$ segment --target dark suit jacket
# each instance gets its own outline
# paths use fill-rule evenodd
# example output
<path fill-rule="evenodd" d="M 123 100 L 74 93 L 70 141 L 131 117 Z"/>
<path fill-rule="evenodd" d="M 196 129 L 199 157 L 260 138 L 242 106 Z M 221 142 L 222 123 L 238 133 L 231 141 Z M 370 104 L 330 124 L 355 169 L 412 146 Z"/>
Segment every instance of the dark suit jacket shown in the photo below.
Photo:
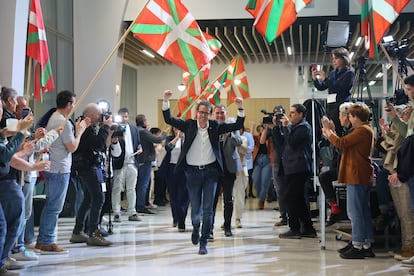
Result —
<path fill-rule="evenodd" d="M 119 140 L 122 151 L 121 155 L 118 157 L 113 157 L 113 165 L 114 169 L 120 169 L 123 167 L 125 156 L 125 142 L 124 138 L 120 138 Z M 133 147 L 133 150 L 136 151 L 138 147 L 141 143 L 140 138 L 137 127 L 133 125 L 129 124 L 131 135 Z M 138 169 L 139 162 L 138 155 L 135 155 L 134 157 L 135 164 Z"/>
<path fill-rule="evenodd" d="M 163 112 L 164 119 L 166 123 L 184 132 L 185 136 L 185 139 L 183 147 L 177 163 L 177 169 L 183 169 L 187 164 L 186 160 L 186 156 L 196 136 L 198 130 L 197 121 L 192 119 L 186 120 L 186 121 L 172 117 L 169 108 Z M 209 125 L 208 129 L 209 139 L 211 143 L 213 151 L 221 171 L 223 172 L 223 162 L 220 147 L 219 139 L 219 135 L 224 133 L 233 131 L 241 129 L 244 123 L 244 117 L 237 117 L 236 122 L 231 124 L 225 123 L 221 124 L 216 120 L 209 120 Z"/>

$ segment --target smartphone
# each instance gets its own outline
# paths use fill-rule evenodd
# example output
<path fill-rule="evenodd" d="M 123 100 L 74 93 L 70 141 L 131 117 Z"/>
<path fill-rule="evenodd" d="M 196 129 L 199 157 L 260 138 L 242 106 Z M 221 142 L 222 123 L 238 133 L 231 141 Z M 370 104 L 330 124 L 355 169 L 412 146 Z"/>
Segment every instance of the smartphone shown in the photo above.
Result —
<path fill-rule="evenodd" d="M 385 111 L 388 112 L 392 111 L 390 110 L 392 109 L 388 106 L 391 106 L 392 105 L 389 97 L 386 97 L 385 100 L 387 107 L 386 109 L 385 107 Z"/>
<path fill-rule="evenodd" d="M 311 66 L 311 70 L 314 71 L 318 70 L 317 69 L 317 64 L 312 64 Z"/>
<path fill-rule="evenodd" d="M 22 109 L 22 113 L 21 117 L 22 119 L 26 117 L 31 111 L 31 109 L 29 108 L 24 108 Z"/>

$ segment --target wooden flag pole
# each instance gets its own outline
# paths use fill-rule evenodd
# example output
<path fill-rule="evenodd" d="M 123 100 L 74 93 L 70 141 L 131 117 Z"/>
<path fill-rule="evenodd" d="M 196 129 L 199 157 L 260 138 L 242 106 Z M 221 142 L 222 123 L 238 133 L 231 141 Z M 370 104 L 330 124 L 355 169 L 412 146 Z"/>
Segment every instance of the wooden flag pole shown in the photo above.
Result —
<path fill-rule="evenodd" d="M 94 84 L 102 72 L 109 62 L 112 57 L 126 38 L 133 26 L 134 26 L 135 22 L 140 15 L 142 10 L 132 22 L 112 50 L 109 54 L 104 62 L 100 67 L 79 98 L 76 105 L 66 117 L 64 121 L 61 125 L 61 127 L 64 127 L 69 119 L 77 109 L 79 105 L 80 102 L 82 102 Z M 144 7 L 148 4 L 148 0 Z"/>
<path fill-rule="evenodd" d="M 30 57 L 29 59 L 27 75 L 26 89 L 25 98 L 28 103 L 30 99 L 30 87 L 31 83 L 32 67 L 33 59 Z"/>

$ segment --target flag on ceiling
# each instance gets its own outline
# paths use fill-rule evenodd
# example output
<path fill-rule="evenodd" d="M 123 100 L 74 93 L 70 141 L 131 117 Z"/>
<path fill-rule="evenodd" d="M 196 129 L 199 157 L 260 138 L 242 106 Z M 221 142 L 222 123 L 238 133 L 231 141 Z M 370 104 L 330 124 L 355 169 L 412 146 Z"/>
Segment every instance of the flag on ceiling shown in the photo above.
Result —
<path fill-rule="evenodd" d="M 244 99 L 250 97 L 247 76 L 245 69 L 243 60 L 240 55 L 236 55 L 233 59 L 227 70 L 228 72 L 227 76 L 231 85 L 230 89 L 227 92 L 227 105 L 232 104 L 235 100 L 236 97 L 240 97 Z"/>
<path fill-rule="evenodd" d="M 259 33 L 264 36 L 267 42 L 270 43 L 273 41 L 290 26 L 296 21 L 297 13 L 301 10 L 313 0 L 249 0 L 249 1 L 245 8 L 255 19 L 254 26 Z"/>
<path fill-rule="evenodd" d="M 136 20 L 131 30 L 137 38 L 146 43 L 149 47 L 168 60 L 193 75 L 197 73 L 203 65 L 209 63 L 217 54 L 220 49 L 221 45 L 219 41 L 213 37 L 202 32 L 193 16 L 190 13 L 181 0 L 150 0 L 144 8 Z"/>
<path fill-rule="evenodd" d="M 35 61 L 34 80 L 34 99 L 40 101 L 42 100 L 42 95 L 46 92 L 53 90 L 55 87 L 54 82 L 48 49 L 46 34 L 43 21 L 42 12 L 40 4 L 40 0 L 32 0 L 30 9 L 27 40 L 27 56 L 31 58 Z"/>
<path fill-rule="evenodd" d="M 408 0 L 361 0 L 361 35 L 367 37 L 367 41 L 369 52 L 369 57 L 379 59 L 378 50 L 378 46 L 382 39 L 388 29 L 398 16 L 404 8 L 410 1 Z"/>

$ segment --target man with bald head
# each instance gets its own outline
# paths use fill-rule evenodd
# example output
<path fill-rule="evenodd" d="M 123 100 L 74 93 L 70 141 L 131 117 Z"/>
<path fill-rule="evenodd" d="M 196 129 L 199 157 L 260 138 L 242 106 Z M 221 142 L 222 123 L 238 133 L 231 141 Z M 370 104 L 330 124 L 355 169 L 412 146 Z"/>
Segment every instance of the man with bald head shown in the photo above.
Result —
<path fill-rule="evenodd" d="M 70 240 L 72 243 L 85 242 L 89 245 L 94 246 L 108 246 L 112 243 L 105 239 L 98 230 L 99 218 L 104 201 L 104 192 L 102 188 L 104 182 L 103 171 L 104 152 L 106 148 L 107 140 L 110 135 L 110 128 L 112 125 L 112 116 L 103 117 L 101 108 L 96 103 L 90 103 L 85 106 L 83 113 L 85 120 L 90 120 L 90 125 L 85 131 L 81 137 L 78 149 L 74 154 L 74 159 L 76 155 L 77 162 L 81 162 L 82 166 L 77 167 L 78 171 L 84 193 L 84 197 L 76 217 L 76 223 Z M 82 231 L 84 227 L 86 216 L 89 210 L 88 235 L 85 235 Z"/>

